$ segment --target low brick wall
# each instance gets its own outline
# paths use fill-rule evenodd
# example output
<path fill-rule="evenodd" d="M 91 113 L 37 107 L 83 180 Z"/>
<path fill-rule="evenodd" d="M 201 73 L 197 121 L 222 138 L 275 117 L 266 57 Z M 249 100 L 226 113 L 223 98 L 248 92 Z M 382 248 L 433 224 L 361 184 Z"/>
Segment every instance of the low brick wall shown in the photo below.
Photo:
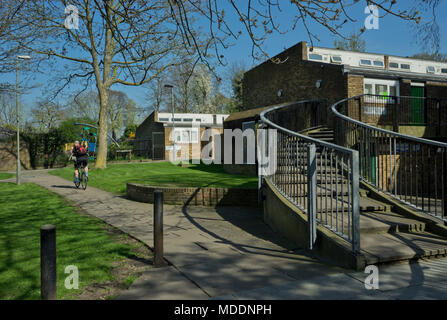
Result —
<path fill-rule="evenodd" d="M 148 203 L 153 203 L 153 194 L 155 190 L 161 190 L 164 194 L 164 204 L 181 205 L 206 206 L 241 206 L 258 207 L 258 190 L 256 189 L 219 188 L 185 188 L 179 187 L 175 188 L 171 187 L 157 187 L 137 184 L 127 183 L 127 197 L 131 200 Z"/>

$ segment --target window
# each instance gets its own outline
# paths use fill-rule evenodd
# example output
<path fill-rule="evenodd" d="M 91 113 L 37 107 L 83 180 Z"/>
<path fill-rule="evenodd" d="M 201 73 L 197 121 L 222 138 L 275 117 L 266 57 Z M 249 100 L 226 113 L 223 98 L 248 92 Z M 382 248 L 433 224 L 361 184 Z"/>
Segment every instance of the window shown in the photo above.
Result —
<path fill-rule="evenodd" d="M 384 67 L 384 63 L 381 61 L 374 61 L 374 66 L 379 67 Z"/>
<path fill-rule="evenodd" d="M 390 62 L 389 65 L 390 68 L 393 68 L 398 69 L 399 68 L 399 64 L 394 62 Z"/>
<path fill-rule="evenodd" d="M 314 60 L 321 61 L 323 60 L 323 56 L 318 54 L 309 54 L 309 59 Z"/>
<path fill-rule="evenodd" d="M 441 73 L 446 74 L 447 74 L 447 68 L 443 68 L 442 70 L 441 68 Z"/>
<path fill-rule="evenodd" d="M 199 119 L 196 119 L 197 122 L 201 122 L 203 120 Z"/>
<path fill-rule="evenodd" d="M 368 78 L 364 78 L 364 94 L 374 95 L 382 97 L 366 96 L 364 101 L 377 103 L 378 99 L 384 102 L 389 103 L 393 103 L 394 99 L 388 96 L 399 96 L 399 81 L 393 80 L 378 79 Z"/>
<path fill-rule="evenodd" d="M 360 65 L 371 66 L 372 64 L 371 60 L 363 59 L 360 60 Z"/>
<path fill-rule="evenodd" d="M 191 118 L 185 118 L 184 117 L 183 122 L 191 122 L 194 120 Z"/>
<path fill-rule="evenodd" d="M 169 120 L 169 118 L 159 118 L 159 121 L 166 122 L 170 121 Z"/>
<path fill-rule="evenodd" d="M 174 121 L 179 122 L 181 122 L 182 119 L 180 118 L 174 118 Z"/>
<path fill-rule="evenodd" d="M 388 87 L 387 85 L 377 84 L 375 86 L 375 94 L 378 95 L 387 96 L 388 94 Z"/>
<path fill-rule="evenodd" d="M 427 73 L 435 73 L 435 67 L 433 66 L 428 66 L 427 69 Z"/>
<path fill-rule="evenodd" d="M 342 59 L 341 56 L 331 56 L 331 61 L 334 63 L 342 63 Z"/>
<path fill-rule="evenodd" d="M 198 128 L 176 128 L 174 134 L 176 143 L 183 143 L 187 144 L 192 143 L 198 143 Z"/>
<path fill-rule="evenodd" d="M 390 86 L 389 89 L 389 95 L 392 96 L 397 96 L 397 90 L 396 86 Z"/>
<path fill-rule="evenodd" d="M 401 69 L 410 70 L 411 68 L 409 64 L 402 64 L 400 65 Z"/>

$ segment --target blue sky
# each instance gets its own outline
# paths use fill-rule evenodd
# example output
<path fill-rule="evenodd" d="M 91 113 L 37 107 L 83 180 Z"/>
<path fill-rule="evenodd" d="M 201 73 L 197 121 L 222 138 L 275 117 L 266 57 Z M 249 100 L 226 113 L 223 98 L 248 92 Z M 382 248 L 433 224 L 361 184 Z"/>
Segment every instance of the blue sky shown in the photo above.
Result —
<path fill-rule="evenodd" d="M 410 56 L 421 51 L 421 47 L 417 44 L 414 35 L 416 30 L 409 23 L 392 16 L 387 16 L 379 20 L 379 30 L 367 30 L 363 36 L 367 47 L 367 51 L 402 56 Z M 299 23 L 296 29 L 284 34 L 273 34 L 265 43 L 265 49 L 269 55 L 274 55 L 303 40 L 310 42 L 303 26 Z M 229 63 L 236 62 L 243 62 L 249 67 L 260 62 L 252 60 L 250 40 L 244 33 L 242 37 L 226 50 L 222 52 Z M 343 30 L 346 35 L 354 31 L 358 31 L 364 26 L 364 21 L 367 16 L 364 12 L 364 2 L 350 8 L 350 12 L 356 21 L 346 25 Z M 122 90 L 140 106 L 145 107 L 151 106 L 146 97 L 147 89 L 143 87 L 136 87 L 114 86 L 113 90 Z M 325 29 L 315 24 L 311 24 L 312 31 L 318 35 L 320 41 L 313 43 L 318 46 L 333 47 L 335 36 Z M 30 109 L 32 105 L 45 91 L 45 87 L 41 86 L 32 90 L 21 98 L 25 111 Z M 294 11 L 289 1 L 284 1 L 283 13 L 277 14 L 278 20 L 285 27 L 292 21 Z M 447 21 L 439 14 L 438 21 L 441 31 L 441 48 L 440 52 L 447 53 L 447 35 L 446 31 Z M 230 15 L 231 10 L 228 6 L 223 5 L 232 25 L 236 27 L 239 23 L 235 17 Z M 15 74 L 0 75 L 0 82 L 8 81 L 15 82 Z M 438 12 L 447 12 L 447 1 L 441 1 Z M 415 2 L 415 0 L 400 0 L 397 8 Z M 222 76 L 225 72 L 225 67 L 221 66 L 217 69 Z M 47 76 L 45 80 L 39 82 L 51 81 L 51 77 Z M 29 80 L 27 85 L 34 85 L 33 81 Z M 30 78 L 30 75 L 21 75 L 21 77 Z M 65 62 L 61 62 L 61 68 Z M 246 0 L 241 0 L 242 4 Z"/>

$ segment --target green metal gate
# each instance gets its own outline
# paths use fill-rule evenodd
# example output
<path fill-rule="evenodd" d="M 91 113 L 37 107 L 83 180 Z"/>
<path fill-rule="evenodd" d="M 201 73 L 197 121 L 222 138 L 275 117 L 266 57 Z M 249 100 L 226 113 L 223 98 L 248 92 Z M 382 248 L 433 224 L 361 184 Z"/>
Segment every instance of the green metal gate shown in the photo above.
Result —
<path fill-rule="evenodd" d="M 417 124 L 421 125 L 425 124 L 425 120 L 424 113 L 425 115 L 424 100 L 424 87 L 420 87 L 412 86 L 411 89 L 411 97 L 412 95 L 411 104 L 411 118 L 412 124 Z"/>

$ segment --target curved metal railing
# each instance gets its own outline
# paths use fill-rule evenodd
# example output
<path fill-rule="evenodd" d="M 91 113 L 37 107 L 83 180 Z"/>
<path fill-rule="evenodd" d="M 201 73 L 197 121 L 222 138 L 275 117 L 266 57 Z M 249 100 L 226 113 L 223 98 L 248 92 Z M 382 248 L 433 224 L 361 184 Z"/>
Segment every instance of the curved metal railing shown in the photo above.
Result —
<path fill-rule="evenodd" d="M 316 223 L 322 225 L 352 244 L 352 249 L 356 254 L 360 249 L 359 182 L 358 152 L 345 147 L 316 139 L 300 133 L 304 129 L 327 122 L 323 110 L 327 111 L 327 100 L 307 100 L 278 106 L 265 111 L 261 114 L 260 126 L 267 134 L 257 136 L 262 138 L 258 144 L 260 177 L 267 180 L 287 199 L 298 208 L 307 214 L 308 218 L 310 248 L 312 249 L 316 236 Z M 312 119 L 319 116 L 319 120 Z"/>
<path fill-rule="evenodd" d="M 362 95 L 338 101 L 332 107 L 336 144 L 359 151 L 359 163 L 361 179 L 375 188 L 412 207 L 441 220 L 447 221 L 447 144 L 440 142 L 411 136 L 377 127 L 377 125 L 392 127 L 397 131 L 403 119 L 418 120 L 422 119 L 424 123 L 414 123 L 411 128 L 417 128 L 417 125 L 428 125 L 428 120 L 440 125 L 440 119 L 434 121 L 435 115 L 430 116 L 423 108 L 428 106 L 430 101 L 437 101 L 438 109 L 434 108 L 440 115 L 439 100 L 407 97 Z M 423 110 L 410 116 L 406 114 L 410 109 Z M 441 128 L 435 124 L 433 132 L 439 132 Z"/>

